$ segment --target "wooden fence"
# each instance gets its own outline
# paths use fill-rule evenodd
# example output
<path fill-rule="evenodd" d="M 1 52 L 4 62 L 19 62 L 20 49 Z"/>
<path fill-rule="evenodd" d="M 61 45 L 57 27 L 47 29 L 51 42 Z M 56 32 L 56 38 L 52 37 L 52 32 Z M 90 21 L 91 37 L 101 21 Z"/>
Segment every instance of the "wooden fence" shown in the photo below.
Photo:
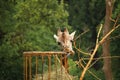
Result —
<path fill-rule="evenodd" d="M 64 80 L 63 76 L 66 76 L 67 79 L 65 80 L 71 80 L 71 78 L 67 72 L 68 71 L 64 68 L 68 68 L 67 67 L 65 62 L 67 61 L 64 62 L 64 66 L 63 68 L 62 62 L 63 54 L 64 56 L 67 54 L 64 52 L 58 52 L 48 51 L 44 52 L 36 51 L 27 51 L 29 52 L 25 52 L 23 53 L 24 59 L 24 74 L 23 72 L 24 76 L 24 80 L 60 80 Z M 55 71 L 54 79 L 53 78 L 51 75 L 52 73 L 52 65 L 54 62 L 54 73 Z M 47 63 L 47 68 L 49 68 L 45 71 L 44 72 L 44 67 L 45 61 L 47 58 L 47 62 L 46 65 Z M 39 69 L 40 67 L 41 69 L 42 70 L 40 74 Z M 34 62 L 35 66 L 32 65 Z M 34 68 L 34 74 L 33 72 L 32 68 L 33 70 Z M 47 72 L 47 77 L 45 76 L 46 74 Z M 40 65 L 42 66 L 39 67 L 39 65 Z M 64 71 L 65 73 L 65 74 L 63 73 Z M 57 66 L 60 65 L 59 67 Z M 57 76 L 60 75 L 59 77 Z M 63 57 L 65 58 L 67 57 Z M 34 57 L 34 61 L 33 59 Z M 59 72 L 58 70 L 59 68 Z"/>

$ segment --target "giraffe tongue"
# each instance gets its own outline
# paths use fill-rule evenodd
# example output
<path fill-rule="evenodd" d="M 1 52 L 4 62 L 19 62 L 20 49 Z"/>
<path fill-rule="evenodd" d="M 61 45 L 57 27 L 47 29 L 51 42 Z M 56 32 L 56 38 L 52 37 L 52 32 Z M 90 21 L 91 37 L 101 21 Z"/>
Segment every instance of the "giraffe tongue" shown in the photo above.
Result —
<path fill-rule="evenodd" d="M 70 56 L 71 53 L 68 53 L 66 57 Z"/>

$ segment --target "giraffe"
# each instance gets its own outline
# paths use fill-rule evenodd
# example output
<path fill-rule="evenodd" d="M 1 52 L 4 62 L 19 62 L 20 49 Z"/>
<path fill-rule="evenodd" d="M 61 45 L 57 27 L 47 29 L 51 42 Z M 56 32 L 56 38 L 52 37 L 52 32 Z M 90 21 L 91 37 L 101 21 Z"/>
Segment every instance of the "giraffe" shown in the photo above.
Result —
<path fill-rule="evenodd" d="M 73 55 L 74 53 L 73 49 L 72 48 L 72 42 L 74 38 L 75 32 L 77 31 L 75 31 L 70 34 L 69 33 L 67 28 L 65 28 L 63 32 L 62 32 L 60 28 L 59 28 L 57 32 L 57 36 L 55 33 L 54 35 L 54 39 L 55 37 L 56 41 L 58 44 L 59 45 L 62 47 L 63 51 L 67 53 L 67 55 L 62 55 L 63 59 L 62 60 L 62 64 L 65 68 L 67 71 L 68 72 L 69 72 L 68 69 L 68 57 L 69 55 Z M 66 66 L 65 64 L 66 62 Z M 65 57 L 66 57 L 66 58 L 65 59 Z"/>

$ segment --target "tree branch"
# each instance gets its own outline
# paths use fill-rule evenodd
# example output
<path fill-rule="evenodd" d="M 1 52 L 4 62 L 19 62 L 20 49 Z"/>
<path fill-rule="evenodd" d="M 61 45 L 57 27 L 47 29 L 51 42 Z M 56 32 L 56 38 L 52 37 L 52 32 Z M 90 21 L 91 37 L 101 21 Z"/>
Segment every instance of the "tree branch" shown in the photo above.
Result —
<path fill-rule="evenodd" d="M 90 59 L 84 69 L 80 77 L 80 80 L 83 80 L 84 76 L 90 65 L 92 61 L 97 50 L 101 44 L 105 41 L 108 36 L 110 36 L 111 33 L 120 26 L 120 24 L 115 27 L 112 27 L 114 28 L 110 30 L 102 39 L 102 40 L 99 41 L 99 44 L 97 40 L 99 39 L 96 40 L 96 45 L 92 54 L 90 57 Z M 99 36 L 101 29 L 101 28 L 100 26 L 99 32 L 97 36 L 98 36 Z M 98 38 L 99 37 L 97 37 L 97 38 Z"/>

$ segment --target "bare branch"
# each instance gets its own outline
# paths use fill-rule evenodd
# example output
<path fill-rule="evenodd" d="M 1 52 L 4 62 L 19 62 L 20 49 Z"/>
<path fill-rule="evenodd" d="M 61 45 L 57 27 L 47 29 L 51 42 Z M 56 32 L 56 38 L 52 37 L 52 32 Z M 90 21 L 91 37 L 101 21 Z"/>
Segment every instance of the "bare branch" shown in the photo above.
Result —
<path fill-rule="evenodd" d="M 113 27 L 113 29 L 108 32 L 102 39 L 99 43 L 102 44 L 111 33 L 120 26 L 120 24 L 115 27 Z"/>
<path fill-rule="evenodd" d="M 85 31 L 77 36 L 74 40 L 75 41 L 81 37 L 81 36 L 89 31 L 89 29 Z"/>
<path fill-rule="evenodd" d="M 74 43 L 74 47 L 77 51 L 86 55 L 90 55 L 88 56 L 92 55 L 89 53 L 83 52 L 85 51 L 80 50 L 80 47 L 79 50 L 76 46 L 76 42 L 74 40 L 73 45 Z"/>
<path fill-rule="evenodd" d="M 86 65 L 81 75 L 80 80 L 83 80 L 84 76 L 90 65 L 96 52 L 101 44 L 102 44 L 111 33 L 120 26 L 120 24 L 116 26 L 116 24 L 118 20 L 118 19 L 117 17 L 116 22 L 113 27 L 114 28 L 110 30 L 102 39 L 102 40 L 99 41 L 99 44 L 97 40 L 96 41 L 96 45 L 92 54 L 90 57 L 90 59 Z M 97 36 L 99 36 L 101 29 L 100 31 L 101 27 L 99 30 L 99 32 Z"/>
<path fill-rule="evenodd" d="M 103 25 L 101 24 L 99 29 L 97 37 L 96 44 L 98 44 L 98 40 L 100 35 L 100 33 L 102 29 Z"/>
<path fill-rule="evenodd" d="M 73 43 L 74 47 L 77 51 L 86 55 L 90 55 L 89 56 L 92 54 L 82 51 L 82 50 L 79 49 L 81 48 L 77 48 L 76 45 L 76 40 L 78 39 L 84 34 L 90 30 L 86 30 L 86 31 L 80 34 L 75 38 Z"/>

